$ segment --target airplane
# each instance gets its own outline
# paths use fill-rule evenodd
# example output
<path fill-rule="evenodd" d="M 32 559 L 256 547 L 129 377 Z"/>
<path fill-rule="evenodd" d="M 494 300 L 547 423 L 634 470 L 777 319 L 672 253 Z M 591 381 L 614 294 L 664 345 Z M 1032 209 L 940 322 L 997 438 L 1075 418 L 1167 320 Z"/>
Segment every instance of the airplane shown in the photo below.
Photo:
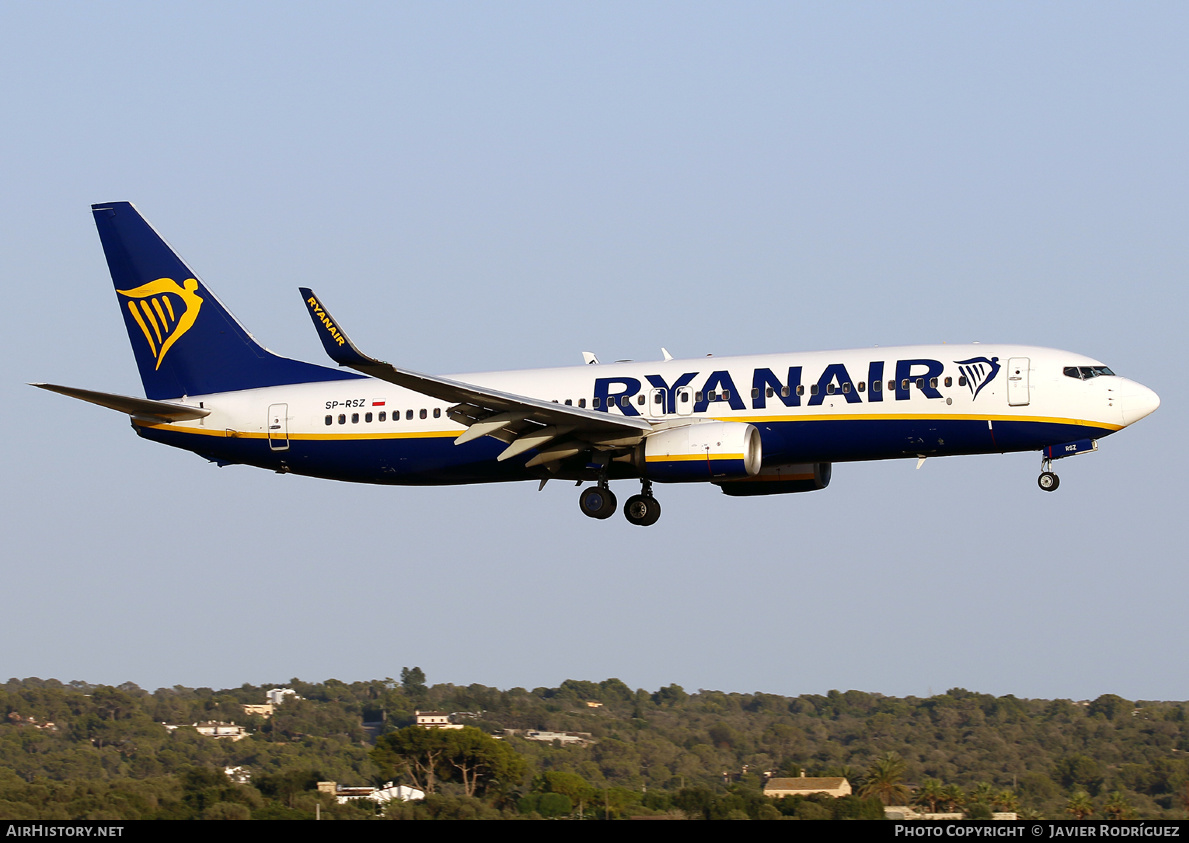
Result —
<path fill-rule="evenodd" d="M 191 451 L 221 466 L 237 464 L 342 481 L 414 486 L 533 480 L 576 480 L 581 511 L 594 519 L 609 518 L 618 506 L 609 481 L 632 478 L 641 484 L 622 509 L 629 523 L 648 527 L 661 516 L 653 483 L 709 482 L 731 497 L 797 493 L 827 488 L 835 462 L 912 458 L 970 454 L 1041 451 L 1040 489 L 1057 490 L 1054 460 L 1095 451 L 1099 440 L 1151 414 L 1161 403 L 1155 392 L 1082 354 L 1018 345 L 933 345 L 677 360 L 663 349 L 663 361 L 602 364 L 587 351 L 582 366 L 436 377 L 395 366 L 362 354 L 310 288 L 299 292 L 334 368 L 281 357 L 262 347 L 129 202 L 114 202 L 91 206 L 146 396 L 141 398 L 41 383 L 32 385 L 128 414 L 139 437 Z"/>

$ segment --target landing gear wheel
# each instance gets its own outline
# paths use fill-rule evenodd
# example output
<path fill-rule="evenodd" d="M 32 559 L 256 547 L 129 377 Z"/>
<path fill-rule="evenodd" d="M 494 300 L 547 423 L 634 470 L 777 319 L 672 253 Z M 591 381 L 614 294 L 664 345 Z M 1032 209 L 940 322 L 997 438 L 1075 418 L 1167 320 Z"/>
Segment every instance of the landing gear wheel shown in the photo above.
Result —
<path fill-rule="evenodd" d="M 655 523 L 659 519 L 661 510 L 659 502 L 654 498 L 642 494 L 638 494 L 630 497 L 627 501 L 623 510 L 625 516 L 631 524 L 642 526 L 649 526 Z"/>
<path fill-rule="evenodd" d="M 589 517 L 600 519 L 609 518 L 617 508 L 616 498 L 609 488 L 598 486 L 592 486 L 583 490 L 580 495 L 580 507 L 583 513 Z"/>
<path fill-rule="evenodd" d="M 1059 477 L 1054 473 L 1046 471 L 1041 473 L 1038 479 L 1038 484 L 1041 489 L 1047 492 L 1055 491 L 1059 485 Z"/>

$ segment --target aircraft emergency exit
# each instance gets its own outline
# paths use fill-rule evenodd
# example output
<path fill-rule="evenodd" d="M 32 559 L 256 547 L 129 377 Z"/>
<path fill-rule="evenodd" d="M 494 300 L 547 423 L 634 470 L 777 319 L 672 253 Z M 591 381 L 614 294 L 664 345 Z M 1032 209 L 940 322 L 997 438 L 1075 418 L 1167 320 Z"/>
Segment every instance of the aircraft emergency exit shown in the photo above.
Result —
<path fill-rule="evenodd" d="M 242 464 L 308 476 L 374 484 L 431 485 L 558 479 L 589 483 L 579 497 L 582 513 L 603 520 L 618 508 L 609 481 L 629 478 L 641 484 L 622 509 L 630 523 L 650 526 L 661 514 L 653 483 L 710 482 L 730 496 L 807 492 L 828 486 L 835 462 L 1027 451 L 1041 451 L 1040 489 L 1057 489 L 1052 460 L 1094 451 L 1101 439 L 1149 415 L 1160 405 L 1156 393 L 1084 355 L 1051 349 L 1002 345 L 936 345 L 679 360 L 601 364 L 587 353 L 588 366 L 434 377 L 391 365 L 361 353 L 312 290 L 302 288 L 301 296 L 329 356 L 339 369 L 278 357 L 261 346 L 128 202 L 91 206 L 146 395 L 145 399 L 48 384 L 34 385 L 128 414 L 139 436 L 196 453 L 219 465 Z"/>

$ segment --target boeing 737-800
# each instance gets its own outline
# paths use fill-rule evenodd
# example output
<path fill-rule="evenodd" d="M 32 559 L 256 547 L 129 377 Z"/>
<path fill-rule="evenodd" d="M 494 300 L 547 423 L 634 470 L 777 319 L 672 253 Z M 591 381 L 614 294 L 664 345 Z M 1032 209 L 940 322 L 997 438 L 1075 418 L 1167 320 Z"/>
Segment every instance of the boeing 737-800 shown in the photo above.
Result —
<path fill-rule="evenodd" d="M 618 508 L 609 481 L 631 478 L 642 485 L 622 509 L 631 524 L 652 525 L 661 514 L 653 483 L 706 482 L 733 496 L 791 493 L 826 488 L 835 462 L 1027 451 L 1041 451 L 1040 488 L 1052 492 L 1059 485 L 1051 461 L 1096 450 L 1098 441 L 1152 413 L 1160 404 L 1155 392 L 1080 354 L 1044 348 L 1002 345 L 938 345 L 678 360 L 597 364 L 539 370 L 487 372 L 441 377 L 409 371 L 361 354 L 311 289 L 300 293 L 335 369 L 276 356 L 257 343 L 129 202 L 94 205 L 92 209 L 147 398 L 138 398 L 46 384 L 35 385 L 126 413 L 141 437 L 194 452 L 220 465 L 242 464 L 313 477 L 380 484 L 429 485 L 560 479 L 592 483 L 579 495 L 582 513 L 602 520 Z"/>

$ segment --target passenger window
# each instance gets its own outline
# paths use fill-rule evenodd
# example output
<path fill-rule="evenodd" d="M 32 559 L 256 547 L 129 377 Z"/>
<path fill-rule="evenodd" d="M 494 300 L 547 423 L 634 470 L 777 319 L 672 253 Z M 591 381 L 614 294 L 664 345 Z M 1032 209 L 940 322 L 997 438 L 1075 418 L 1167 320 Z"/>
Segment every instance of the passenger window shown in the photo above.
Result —
<path fill-rule="evenodd" d="M 924 378 L 916 378 L 915 384 L 918 390 L 923 390 L 924 386 Z"/>
<path fill-rule="evenodd" d="M 331 415 L 326 415 L 325 418 L 325 423 L 328 427 L 332 424 L 333 420 L 333 416 Z"/>
<path fill-rule="evenodd" d="M 682 403 L 688 403 L 690 398 L 688 391 L 681 391 L 680 394 L 680 399 Z"/>
<path fill-rule="evenodd" d="M 630 401 L 629 396 L 626 395 L 622 396 L 621 395 L 620 404 L 621 407 L 625 407 L 629 406 Z"/>
<path fill-rule="evenodd" d="M 756 400 L 759 396 L 759 391 L 758 387 L 752 387 L 752 398 Z M 767 397 L 772 397 L 770 393 L 771 393 L 771 388 L 768 388 L 768 393 L 769 393 Z"/>
<path fill-rule="evenodd" d="M 948 388 L 952 386 L 952 377 L 946 377 L 944 380 L 944 386 Z"/>
<path fill-rule="evenodd" d="M 905 391 L 909 390 L 909 379 L 906 378 L 901 380 L 901 389 Z"/>
<path fill-rule="evenodd" d="M 594 397 L 592 403 L 592 409 L 599 409 L 601 404 L 601 400 L 597 397 Z"/>
<path fill-rule="evenodd" d="M 435 408 L 433 412 L 433 417 L 436 418 L 441 418 L 441 408 Z"/>
<path fill-rule="evenodd" d="M 423 408 L 423 409 L 420 410 L 419 415 L 420 419 L 426 419 L 427 417 L 427 410 Z"/>
<path fill-rule="evenodd" d="M 340 414 L 338 417 L 338 423 L 341 425 L 346 423 L 346 418 L 345 414 Z"/>
<path fill-rule="evenodd" d="M 936 389 L 938 385 L 938 379 L 934 377 L 930 379 L 930 388 Z"/>
<path fill-rule="evenodd" d="M 789 386 L 783 386 L 781 389 L 781 397 L 789 397 L 790 393 L 790 389 Z"/>
<path fill-rule="evenodd" d="M 871 386 L 873 392 L 882 392 L 882 381 L 874 381 Z"/>
<path fill-rule="evenodd" d="M 967 379 L 965 375 L 960 376 L 958 382 L 959 386 L 967 386 Z"/>
<path fill-rule="evenodd" d="M 584 398 L 580 399 L 578 404 L 579 408 L 585 408 L 586 406 L 586 401 Z"/>
<path fill-rule="evenodd" d="M 813 384 L 810 388 L 810 395 L 817 395 L 819 392 L 819 388 L 818 384 Z"/>
<path fill-rule="evenodd" d="M 844 394 L 851 392 L 851 385 L 848 381 L 842 384 L 842 390 Z"/>
<path fill-rule="evenodd" d="M 406 420 L 412 420 L 414 416 L 414 411 L 411 409 L 406 410 Z"/>
<path fill-rule="evenodd" d="M 826 388 L 826 392 L 831 395 L 834 394 L 836 389 L 834 383 L 829 383 Z"/>
<path fill-rule="evenodd" d="M 381 411 L 378 416 L 378 422 L 385 422 L 387 419 L 387 415 L 386 411 Z"/>
<path fill-rule="evenodd" d="M 861 393 L 865 391 L 865 382 L 859 382 L 857 386 L 858 392 L 860 392 Z"/>
<path fill-rule="evenodd" d="M 564 403 L 568 406 L 572 406 L 573 402 L 572 403 L 572 399 L 566 399 Z"/>
<path fill-rule="evenodd" d="M 637 404 L 641 406 L 645 404 L 646 397 L 644 394 L 640 394 L 637 399 Z"/>
<path fill-rule="evenodd" d="M 365 414 L 365 422 L 370 424 L 373 420 L 373 413 L 369 412 Z"/>
<path fill-rule="evenodd" d="M 351 416 L 351 420 L 352 424 L 357 424 L 359 421 L 359 414 L 354 412 Z"/>
<path fill-rule="evenodd" d="M 695 401 L 700 403 L 703 399 L 703 394 L 701 391 L 697 391 L 695 395 Z"/>
<path fill-rule="evenodd" d="M 803 396 L 805 393 L 803 385 L 798 385 L 796 389 L 796 394 L 799 396 Z"/>

